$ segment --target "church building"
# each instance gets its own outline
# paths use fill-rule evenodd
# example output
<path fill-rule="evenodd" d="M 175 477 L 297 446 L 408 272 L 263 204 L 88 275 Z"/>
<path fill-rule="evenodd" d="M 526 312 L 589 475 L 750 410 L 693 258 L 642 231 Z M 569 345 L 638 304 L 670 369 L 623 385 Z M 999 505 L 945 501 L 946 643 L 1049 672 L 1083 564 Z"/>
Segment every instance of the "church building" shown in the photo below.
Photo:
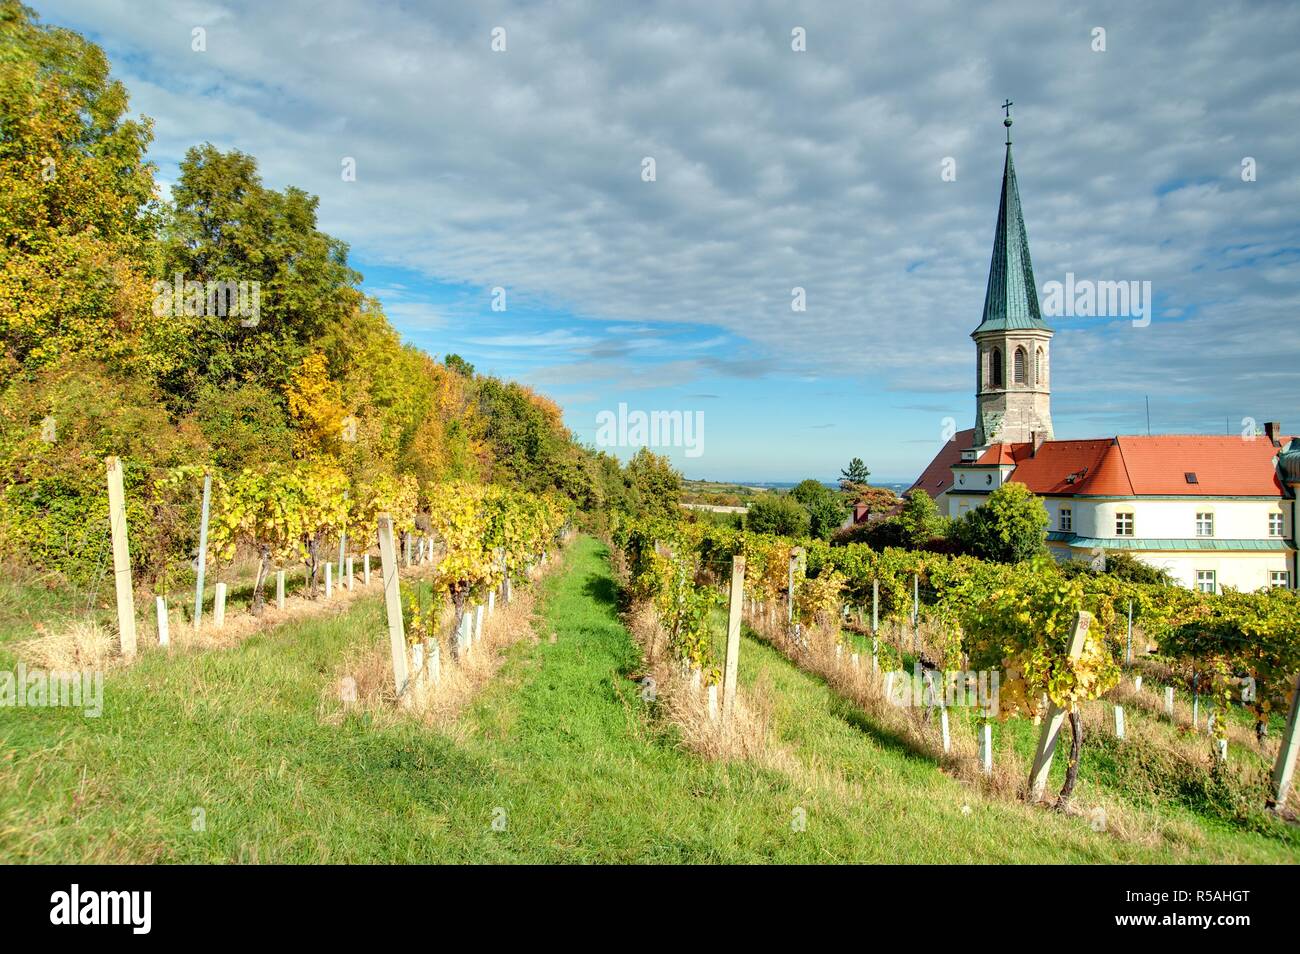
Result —
<path fill-rule="evenodd" d="M 1295 585 L 1298 576 L 1296 491 L 1300 484 L 1300 439 L 1283 436 L 1279 423 L 1266 423 L 1263 435 L 1116 436 L 1082 440 L 1054 440 L 1051 412 L 1051 328 L 1041 315 L 1012 156 L 1009 117 L 1003 121 L 1008 131 L 1001 196 L 983 313 L 974 331 L 976 404 L 974 427 L 957 433 L 940 451 L 913 485 L 935 498 L 941 512 L 959 518 L 1006 482 L 1021 482 L 1042 499 L 1049 515 L 1047 542 L 1056 558 L 1094 561 L 1099 554 L 1123 551 L 1169 572 L 1180 584 L 1209 592 Z"/>

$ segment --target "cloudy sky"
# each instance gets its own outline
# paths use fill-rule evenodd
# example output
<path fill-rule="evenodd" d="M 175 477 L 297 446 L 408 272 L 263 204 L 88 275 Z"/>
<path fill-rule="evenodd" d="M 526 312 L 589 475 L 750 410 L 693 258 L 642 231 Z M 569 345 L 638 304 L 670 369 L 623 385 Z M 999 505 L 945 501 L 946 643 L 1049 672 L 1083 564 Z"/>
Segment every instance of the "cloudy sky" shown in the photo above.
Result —
<path fill-rule="evenodd" d="M 155 119 L 154 158 L 166 183 L 188 146 L 205 141 L 255 154 L 269 186 L 297 185 L 321 196 L 321 227 L 350 243 L 354 263 L 405 338 L 438 355 L 457 351 L 482 370 L 528 382 L 559 400 L 574 431 L 595 443 L 597 413 L 618 408 L 704 412 L 703 454 L 670 453 L 688 476 L 752 480 L 833 479 L 850 455 L 864 457 L 879 480 L 911 480 L 937 448 L 946 425 L 973 425 L 973 330 L 983 302 L 1004 151 L 1001 102 L 1012 99 L 1017 170 L 1037 280 L 1150 281 L 1155 309 L 1145 328 L 1127 318 L 1054 318 L 1053 415 L 1058 438 L 1145 432 L 1148 396 L 1153 432 L 1238 432 L 1245 417 L 1300 430 L 1300 7 L 1293 3 L 992 3 L 733 3 L 459 2 L 30 0 L 46 22 L 78 29 L 105 47 L 137 110 Z M 792 311 L 793 288 L 805 289 L 806 311 Z M 493 288 L 505 289 L 505 311 L 493 311 Z"/>

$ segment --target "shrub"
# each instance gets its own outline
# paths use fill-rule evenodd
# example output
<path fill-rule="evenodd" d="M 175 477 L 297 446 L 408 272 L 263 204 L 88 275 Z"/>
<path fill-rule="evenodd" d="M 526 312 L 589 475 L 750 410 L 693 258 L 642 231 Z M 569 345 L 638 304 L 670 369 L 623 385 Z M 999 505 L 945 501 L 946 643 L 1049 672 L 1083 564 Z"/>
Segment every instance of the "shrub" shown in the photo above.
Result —
<path fill-rule="evenodd" d="M 809 512 L 795 499 L 787 495 L 770 494 L 758 497 L 750 506 L 745 521 L 745 526 L 750 532 L 772 534 L 783 536 L 805 536 L 809 533 L 811 522 Z"/>

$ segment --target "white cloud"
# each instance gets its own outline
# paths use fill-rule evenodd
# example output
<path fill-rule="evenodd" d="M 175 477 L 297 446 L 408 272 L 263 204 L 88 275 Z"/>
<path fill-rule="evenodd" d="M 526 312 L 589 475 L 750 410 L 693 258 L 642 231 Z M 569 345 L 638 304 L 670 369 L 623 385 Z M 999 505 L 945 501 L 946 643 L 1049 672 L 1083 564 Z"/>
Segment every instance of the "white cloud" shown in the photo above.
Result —
<path fill-rule="evenodd" d="M 665 352 L 655 383 L 778 370 L 865 378 L 912 392 L 969 390 L 973 329 L 982 304 L 1002 160 L 999 102 L 1011 96 L 1021 190 L 1039 282 L 1064 274 L 1149 281 L 1182 321 L 1136 330 L 1064 327 L 1054 350 L 1054 379 L 1062 406 L 1085 408 L 1096 395 L 1166 394 L 1190 422 L 1218 407 L 1295 407 L 1295 258 L 1278 254 L 1299 245 L 1297 160 L 1300 129 L 1300 10 L 1282 3 L 1202 9 L 1194 14 L 1178 2 L 1055 7 L 1031 1 L 980 9 L 952 1 L 870 6 L 844 1 L 795 10 L 775 0 L 753 4 L 405 3 L 181 3 L 160 11 L 126 0 L 54 0 L 41 5 L 45 18 L 88 30 L 108 48 L 137 108 L 155 117 L 158 158 L 173 163 L 189 145 L 206 140 L 254 153 L 271 185 L 296 184 L 321 195 L 322 224 L 371 261 L 406 266 L 440 280 L 509 288 L 512 306 L 544 302 L 596 320 L 588 329 L 488 338 L 495 347 L 570 346 L 577 361 L 548 367 L 532 381 L 652 380 L 614 351 L 585 355 L 595 333 L 640 336 L 664 322 L 704 322 L 753 345 L 740 362 L 681 360 Z M 444 313 L 394 295 L 385 305 L 398 321 L 429 327 Z M 190 52 L 190 27 L 208 27 L 208 52 Z M 1090 51 L 1090 28 L 1107 26 L 1108 53 Z M 508 53 L 490 52 L 489 29 L 507 28 Z M 808 52 L 790 51 L 790 26 L 807 28 Z M 1257 159 L 1258 182 L 1239 181 L 1241 157 Z M 1260 266 L 1224 270 L 1245 245 Z M 790 288 L 807 289 L 808 312 L 791 313 Z M 340 181 L 341 157 L 357 159 L 357 182 Z M 658 181 L 641 181 L 641 159 L 656 158 Z M 940 161 L 956 158 L 957 181 L 940 181 Z"/>

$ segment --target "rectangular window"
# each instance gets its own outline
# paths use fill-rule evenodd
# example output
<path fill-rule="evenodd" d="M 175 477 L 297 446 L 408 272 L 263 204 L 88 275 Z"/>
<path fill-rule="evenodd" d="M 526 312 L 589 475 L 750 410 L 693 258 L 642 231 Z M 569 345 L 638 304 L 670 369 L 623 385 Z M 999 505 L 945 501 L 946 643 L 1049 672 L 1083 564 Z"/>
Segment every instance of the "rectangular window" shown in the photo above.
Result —
<path fill-rule="evenodd" d="M 1270 571 L 1270 586 L 1280 588 L 1289 588 L 1289 571 Z"/>
<path fill-rule="evenodd" d="M 1196 537 L 1214 537 L 1214 516 L 1212 512 L 1202 512 L 1196 514 Z"/>
<path fill-rule="evenodd" d="M 1134 536 L 1134 514 L 1131 512 L 1121 512 L 1116 514 L 1116 529 L 1115 531 L 1117 536 Z"/>
<path fill-rule="evenodd" d="M 1283 517 L 1282 513 L 1270 513 L 1268 519 L 1268 535 L 1271 537 L 1279 537 L 1283 536 Z"/>
<path fill-rule="evenodd" d="M 1197 590 L 1204 593 L 1213 594 L 1216 592 L 1216 575 L 1215 571 L 1207 570 L 1198 570 L 1196 573 L 1196 586 Z"/>
<path fill-rule="evenodd" d="M 1062 507 L 1059 513 L 1059 529 L 1062 531 L 1072 531 L 1072 508 Z"/>

